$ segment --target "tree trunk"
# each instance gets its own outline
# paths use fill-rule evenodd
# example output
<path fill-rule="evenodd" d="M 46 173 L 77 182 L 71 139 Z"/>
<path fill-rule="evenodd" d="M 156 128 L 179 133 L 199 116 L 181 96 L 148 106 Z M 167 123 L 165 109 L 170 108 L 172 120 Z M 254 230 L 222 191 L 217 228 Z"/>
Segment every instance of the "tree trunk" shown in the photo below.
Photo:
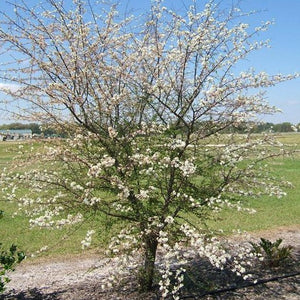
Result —
<path fill-rule="evenodd" d="M 141 291 L 144 292 L 150 291 L 152 290 L 154 275 L 155 267 L 155 263 L 157 247 L 158 243 L 156 235 L 152 234 L 152 235 L 147 236 L 144 241 L 145 243 L 144 265 L 140 273 L 140 279 L 139 277 L 140 287 Z"/>

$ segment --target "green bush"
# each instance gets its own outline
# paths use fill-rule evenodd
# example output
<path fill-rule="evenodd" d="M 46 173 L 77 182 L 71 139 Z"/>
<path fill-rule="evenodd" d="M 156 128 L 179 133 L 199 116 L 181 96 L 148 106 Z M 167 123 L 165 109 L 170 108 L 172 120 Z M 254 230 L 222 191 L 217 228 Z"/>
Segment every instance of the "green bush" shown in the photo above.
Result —
<path fill-rule="evenodd" d="M 7 274 L 10 271 L 14 271 L 15 266 L 22 261 L 25 257 L 25 255 L 23 251 L 18 250 L 16 245 L 14 245 L 14 244 L 10 246 L 9 250 L 5 250 L 3 249 L 3 245 L 0 241 L 0 293 L 1 293 L 5 290 L 5 286 L 10 280 Z M 0 212 L 0 218 L 2 218 L 4 213 L 1 209 Z"/>
<path fill-rule="evenodd" d="M 25 256 L 24 252 L 18 250 L 16 245 L 11 245 L 11 246 L 8 251 L 2 249 L 2 245 L 0 242 L 0 293 L 2 293 L 5 289 L 5 284 L 9 282 L 10 280 L 7 275 L 7 272 L 15 270 L 14 269 L 16 264 L 20 263 L 25 257 Z"/>
<path fill-rule="evenodd" d="M 282 262 L 291 257 L 293 247 L 289 245 L 280 247 L 281 243 L 282 243 L 282 239 L 278 239 L 274 242 L 272 242 L 266 239 L 262 238 L 261 238 L 259 243 L 251 243 L 253 250 L 256 254 L 264 257 L 264 260 L 266 264 L 270 267 L 278 267 Z"/>

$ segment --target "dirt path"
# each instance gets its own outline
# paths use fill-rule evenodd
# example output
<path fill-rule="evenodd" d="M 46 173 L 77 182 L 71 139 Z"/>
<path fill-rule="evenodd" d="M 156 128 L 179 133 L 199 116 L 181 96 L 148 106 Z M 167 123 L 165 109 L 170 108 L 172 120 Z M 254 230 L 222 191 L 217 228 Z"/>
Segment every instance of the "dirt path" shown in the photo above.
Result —
<path fill-rule="evenodd" d="M 89 255 L 88 257 L 80 256 L 76 256 L 55 261 L 36 261 L 26 262 L 17 267 L 16 271 L 10 274 L 11 281 L 7 286 L 6 294 L 0 298 L 1 299 L 75 299 L 91 299 L 157 299 L 157 295 L 139 295 L 128 286 L 123 290 L 109 292 L 105 293 L 100 289 L 101 283 L 106 276 L 114 269 L 114 265 L 106 259 L 100 259 L 95 255 Z M 284 278 L 266 283 L 260 286 L 254 286 L 225 293 L 213 296 L 209 295 L 195 296 L 185 299 L 275 299 L 300 299 L 300 275 L 289 278 Z M 253 238 L 264 237 L 271 240 L 282 238 L 285 244 L 289 244 L 295 247 L 295 252 L 298 260 L 300 252 L 300 227 L 295 226 L 293 227 L 284 227 L 273 230 L 257 232 L 252 234 Z M 294 261 L 293 265 L 288 267 L 284 270 L 276 270 L 274 274 L 269 273 L 262 275 L 270 278 L 294 272 L 300 272 L 299 261 Z M 219 275 L 210 269 L 212 280 L 217 280 Z M 205 276 L 208 276 L 207 271 L 204 270 Z"/>

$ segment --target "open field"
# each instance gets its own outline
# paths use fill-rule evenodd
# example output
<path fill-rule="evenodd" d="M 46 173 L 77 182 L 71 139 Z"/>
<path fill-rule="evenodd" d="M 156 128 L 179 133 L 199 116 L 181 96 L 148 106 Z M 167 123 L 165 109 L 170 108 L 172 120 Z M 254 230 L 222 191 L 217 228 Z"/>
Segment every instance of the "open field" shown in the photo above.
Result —
<path fill-rule="evenodd" d="M 14 215 L 14 214 L 18 209 L 18 204 L 6 201 L 0 189 L 0 213 L 2 210 L 0 221 L 0 241 L 5 246 L 9 246 L 13 243 L 19 246 L 29 256 L 41 256 L 54 255 L 58 256 L 78 253 L 82 253 L 81 242 L 85 236 L 87 231 L 92 227 L 90 223 L 99 223 L 98 220 L 105 217 L 98 215 L 84 223 L 70 228 L 66 228 L 59 230 L 54 230 L 34 228 L 32 229 L 29 228 L 29 218 L 22 214 Z M 40 143 L 34 142 L 21 142 L 14 141 L 10 142 L 0 142 L 0 169 L 1 171 L 13 163 L 13 159 L 19 152 L 21 148 L 38 147 Z M 99 224 L 97 233 L 94 237 L 98 244 L 103 245 L 109 242 L 110 238 L 109 232 L 111 232 L 109 225 L 103 226 Z M 40 253 L 40 249 L 45 247 L 46 245 L 48 251 Z M 96 251 L 102 251 L 101 248 Z"/>
<path fill-rule="evenodd" d="M 253 231 L 271 229 L 283 226 L 300 226 L 300 133 L 290 134 L 283 134 L 278 137 L 280 141 L 294 146 L 297 151 L 293 157 L 281 158 L 274 159 L 269 162 L 269 166 L 274 170 L 274 173 L 292 182 L 295 188 L 287 190 L 288 195 L 280 199 L 272 198 L 250 199 L 246 206 L 256 209 L 257 213 L 252 215 L 233 211 L 227 211 L 222 213 L 219 220 L 210 224 L 214 228 L 222 228 L 226 233 L 230 232 L 235 228 L 248 231 Z M 13 203 L 9 203 L 2 198 L 0 201 L 0 210 L 4 211 L 3 217 L 0 220 L 0 232 L 1 242 L 8 245 L 12 243 L 16 244 L 30 255 L 34 253 L 45 245 L 49 246 L 50 250 L 41 255 L 59 256 L 78 253 L 82 252 L 80 242 L 84 237 L 87 230 L 92 227 L 90 223 L 96 223 L 105 217 L 100 215 L 94 216 L 90 221 L 83 225 L 69 229 L 59 230 L 51 230 L 29 229 L 28 224 L 28 219 L 24 216 L 17 216 L 11 219 L 11 216 L 18 206 Z M 14 142 L 0 142 L 0 171 L 11 163 L 13 158 L 18 152 L 20 146 L 30 147 L 30 143 Z M 102 252 L 105 244 L 107 244 L 113 227 L 105 227 L 99 222 L 98 231 L 94 238 L 94 245 L 101 245 L 92 251 Z"/>
<path fill-rule="evenodd" d="M 288 226 L 298 224 L 300 229 L 300 157 L 294 159 L 290 158 L 273 160 L 270 164 L 274 171 L 285 179 L 289 181 L 293 184 L 293 188 L 286 190 L 287 194 L 288 195 L 279 199 L 277 198 L 264 197 L 257 199 L 251 199 L 245 206 L 253 208 L 256 210 L 256 214 L 250 214 L 243 212 L 234 212 L 232 211 L 222 212 L 219 221 L 211 224 L 212 227 L 219 228 L 223 228 L 224 231 L 230 232 L 234 228 L 238 228 L 242 230 L 251 231 L 271 229 L 282 226 Z"/>

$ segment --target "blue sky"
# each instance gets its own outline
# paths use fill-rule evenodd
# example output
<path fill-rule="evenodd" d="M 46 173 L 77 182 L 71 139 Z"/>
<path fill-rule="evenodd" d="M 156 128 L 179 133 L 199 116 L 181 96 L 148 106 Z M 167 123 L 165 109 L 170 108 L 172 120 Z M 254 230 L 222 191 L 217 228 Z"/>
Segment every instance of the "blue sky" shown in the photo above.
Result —
<path fill-rule="evenodd" d="M 275 23 L 264 35 L 271 40 L 271 49 L 267 49 L 256 53 L 251 59 L 251 64 L 258 70 L 263 70 L 272 73 L 289 73 L 300 72 L 300 0 L 245 0 L 243 6 L 247 9 L 258 9 L 262 10 L 253 21 L 260 19 L 274 19 Z M 269 121 L 278 122 L 288 121 L 294 123 L 300 122 L 300 78 L 288 82 L 282 83 L 275 87 L 270 88 L 267 94 L 269 102 L 282 109 L 284 113 L 267 118 Z"/>
<path fill-rule="evenodd" d="M 275 20 L 275 25 L 272 25 L 269 30 L 260 36 L 261 39 L 271 39 L 271 48 L 261 50 L 250 56 L 248 60 L 244 62 L 245 68 L 252 66 L 258 71 L 265 71 L 270 74 L 279 73 L 287 74 L 289 73 L 300 72 L 300 0 L 241 0 L 240 7 L 245 11 L 250 11 L 255 10 L 260 12 L 252 16 L 243 20 L 253 26 L 259 25 L 261 21 Z M 267 98 L 270 103 L 282 109 L 283 113 L 272 116 L 263 117 L 265 121 L 270 121 L 276 123 L 287 121 L 293 123 L 300 123 L 300 78 L 294 80 L 280 84 L 267 90 Z M 150 4 L 150 0 L 120 0 L 121 6 L 136 14 L 142 14 L 149 10 Z M 186 4 L 187 6 L 192 2 L 189 0 L 165 0 L 165 6 L 181 11 Z M 231 5 L 232 0 L 220 0 L 225 7 Z M 27 0 L 26 3 L 30 5 L 31 3 L 35 4 L 39 2 L 38 0 Z M 1 0 L 1 10 L 7 8 L 3 0 Z M 204 0 L 198 0 L 199 4 L 204 3 Z"/>
<path fill-rule="evenodd" d="M 246 68 L 252 66 L 258 71 L 264 71 L 271 74 L 278 73 L 288 74 L 298 72 L 300 72 L 300 0 L 241 0 L 240 7 L 246 12 L 257 10 L 257 14 L 243 20 L 244 22 L 257 27 L 261 21 L 274 20 L 275 24 L 271 26 L 269 30 L 258 38 L 271 39 L 271 48 L 261 50 L 251 55 L 248 60 L 244 62 Z M 272 116 L 265 116 L 263 120 L 278 123 L 287 121 L 293 123 L 300 123 L 300 78 L 280 84 L 267 90 L 267 98 L 270 103 L 283 110 L 283 112 Z M 143 13 L 150 5 L 148 0 L 130 0 L 126 1 L 120 1 L 138 13 Z M 188 5 L 192 2 L 188 0 L 165 0 L 165 6 L 180 10 L 184 5 Z M 229 7 L 233 1 L 229 0 L 221 0 L 223 5 Z M 203 3 L 203 0 L 199 0 L 198 3 Z"/>

